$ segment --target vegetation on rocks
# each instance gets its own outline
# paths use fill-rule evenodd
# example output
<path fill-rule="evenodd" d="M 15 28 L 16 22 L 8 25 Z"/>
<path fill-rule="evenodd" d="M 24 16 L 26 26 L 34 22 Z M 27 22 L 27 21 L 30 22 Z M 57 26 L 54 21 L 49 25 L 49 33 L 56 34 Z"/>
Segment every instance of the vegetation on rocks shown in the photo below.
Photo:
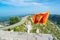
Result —
<path fill-rule="evenodd" d="M 11 25 L 16 23 L 20 21 L 20 18 L 16 16 L 17 17 L 11 17 L 10 20 L 9 24 Z"/>

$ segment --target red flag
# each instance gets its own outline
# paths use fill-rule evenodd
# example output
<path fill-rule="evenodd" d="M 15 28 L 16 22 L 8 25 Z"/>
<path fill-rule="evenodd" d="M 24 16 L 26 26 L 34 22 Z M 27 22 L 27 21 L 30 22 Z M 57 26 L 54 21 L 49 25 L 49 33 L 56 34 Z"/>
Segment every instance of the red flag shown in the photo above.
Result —
<path fill-rule="evenodd" d="M 36 13 L 33 17 L 33 21 L 35 24 L 39 23 L 45 25 L 47 21 L 49 14 L 49 12 L 44 12 L 46 13 L 41 14 L 43 13 L 37 14 Z"/>

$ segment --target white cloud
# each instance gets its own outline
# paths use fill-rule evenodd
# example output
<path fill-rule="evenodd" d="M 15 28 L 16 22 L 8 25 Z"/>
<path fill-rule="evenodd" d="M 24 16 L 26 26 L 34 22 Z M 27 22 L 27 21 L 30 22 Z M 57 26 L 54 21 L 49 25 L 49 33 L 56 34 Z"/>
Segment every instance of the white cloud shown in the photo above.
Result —
<path fill-rule="evenodd" d="M 15 5 L 19 5 L 24 3 L 24 1 L 20 0 L 4 0 L 0 2 L 4 4 Z"/>
<path fill-rule="evenodd" d="M 48 7 L 42 3 L 32 2 L 26 2 L 27 0 L 26 1 L 22 0 L 5 0 L 1 1 L 1 3 L 10 5 L 17 6 L 25 6 L 23 7 L 28 6 L 32 8 L 32 9 L 37 11 L 40 10 L 38 11 L 43 10 L 48 10 Z"/>
<path fill-rule="evenodd" d="M 17 6 L 21 6 L 32 5 L 38 5 L 36 4 L 42 5 L 40 3 L 34 2 L 27 2 L 31 0 L 1 0 L 0 2 L 3 4 L 5 4 Z"/>

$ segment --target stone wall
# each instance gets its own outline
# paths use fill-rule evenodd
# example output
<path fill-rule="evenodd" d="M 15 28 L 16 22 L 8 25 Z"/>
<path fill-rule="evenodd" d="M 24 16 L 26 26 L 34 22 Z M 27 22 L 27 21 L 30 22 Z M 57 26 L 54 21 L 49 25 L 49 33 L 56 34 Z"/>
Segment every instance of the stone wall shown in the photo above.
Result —
<path fill-rule="evenodd" d="M 0 31 L 0 40 L 53 40 L 53 38 L 51 34 L 41 34 L 29 33 L 31 34 L 19 32 L 14 32 L 4 31 Z"/>

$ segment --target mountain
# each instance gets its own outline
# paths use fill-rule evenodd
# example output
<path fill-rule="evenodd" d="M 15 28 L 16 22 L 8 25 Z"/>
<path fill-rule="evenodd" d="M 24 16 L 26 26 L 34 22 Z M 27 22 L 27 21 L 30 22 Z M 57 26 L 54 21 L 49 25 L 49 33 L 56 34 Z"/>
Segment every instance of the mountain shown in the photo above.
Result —
<path fill-rule="evenodd" d="M 27 21 L 28 23 L 28 19 L 31 23 L 32 29 L 30 32 L 32 33 L 36 33 L 36 28 L 39 28 L 39 32 L 45 34 L 52 34 L 54 36 L 54 40 L 57 39 L 55 40 L 60 40 L 60 27 L 59 29 L 60 25 L 59 27 L 60 23 L 60 15 L 50 15 L 49 20 L 47 22 L 46 26 L 40 25 L 41 24 L 36 25 L 33 23 L 31 19 L 33 15 L 29 15 L 29 16 L 26 21 L 22 24 L 13 28 L 9 29 L 6 30 L 13 30 L 19 32 L 27 32 L 27 30 L 25 26 L 26 24 Z M 2 21 L 3 22 L 5 19 Z"/>
<path fill-rule="evenodd" d="M 50 15 L 49 20 L 56 24 L 60 27 L 60 15 L 55 15 L 57 14 L 53 15 Z"/>
<path fill-rule="evenodd" d="M 40 24 L 36 25 L 32 22 L 31 17 L 32 19 L 32 16 L 28 16 L 28 17 L 24 23 L 20 25 L 10 29 L 7 29 L 8 31 L 13 30 L 17 32 L 27 32 L 27 30 L 25 26 L 26 26 L 26 22 L 27 23 L 30 21 L 32 29 L 30 32 L 32 33 L 36 33 L 36 29 L 38 28 L 39 29 L 39 33 L 48 34 L 52 34 L 54 36 L 54 40 L 60 40 L 60 28 L 56 25 L 58 24 L 54 24 L 52 21 L 48 20 L 46 26 L 44 26 Z"/>
<path fill-rule="evenodd" d="M 49 16 L 49 20 L 55 24 L 57 24 L 60 28 L 60 15 L 52 14 Z M 12 16 L 7 16 L 9 17 L 0 17 L 0 25 L 4 25 L 9 23 L 9 18 Z M 27 16 L 25 15 L 16 15 L 21 18 L 22 17 Z M 33 14 L 26 14 L 29 15 L 35 15 Z M 13 15 L 12 17 L 14 17 Z"/>

